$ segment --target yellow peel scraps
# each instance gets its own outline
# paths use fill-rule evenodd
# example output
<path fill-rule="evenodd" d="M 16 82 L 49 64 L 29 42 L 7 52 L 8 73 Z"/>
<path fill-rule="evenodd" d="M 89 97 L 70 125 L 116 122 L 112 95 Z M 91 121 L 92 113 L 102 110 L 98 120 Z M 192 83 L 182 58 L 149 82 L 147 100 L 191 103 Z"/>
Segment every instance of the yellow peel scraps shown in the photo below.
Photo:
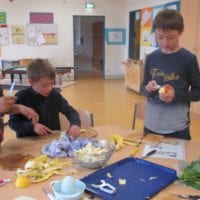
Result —
<path fill-rule="evenodd" d="M 119 180 L 119 185 L 126 185 L 126 179 L 119 179 L 118 182 Z"/>
<path fill-rule="evenodd" d="M 75 164 L 74 163 L 70 161 L 66 161 L 64 162 L 62 161 L 58 158 L 52 160 L 48 159 L 48 156 L 46 155 L 42 155 L 32 160 L 28 161 L 25 164 L 24 169 L 17 169 L 16 174 L 18 175 L 22 175 L 27 177 L 30 178 L 30 179 L 32 183 L 39 182 L 43 181 L 49 178 L 53 175 L 55 174 L 60 175 L 72 174 L 72 172 L 65 172 L 63 171 L 66 166 L 71 167 Z"/>

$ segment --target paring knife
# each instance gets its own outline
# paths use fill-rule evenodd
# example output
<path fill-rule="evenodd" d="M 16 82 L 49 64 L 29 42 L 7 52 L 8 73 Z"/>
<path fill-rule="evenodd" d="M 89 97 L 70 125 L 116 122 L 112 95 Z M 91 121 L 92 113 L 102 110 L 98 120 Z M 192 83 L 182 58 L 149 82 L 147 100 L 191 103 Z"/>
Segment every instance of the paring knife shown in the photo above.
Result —
<path fill-rule="evenodd" d="M 140 158 L 142 159 L 146 158 L 156 153 L 157 151 L 158 150 L 154 150 L 150 151 L 145 155 Z"/>

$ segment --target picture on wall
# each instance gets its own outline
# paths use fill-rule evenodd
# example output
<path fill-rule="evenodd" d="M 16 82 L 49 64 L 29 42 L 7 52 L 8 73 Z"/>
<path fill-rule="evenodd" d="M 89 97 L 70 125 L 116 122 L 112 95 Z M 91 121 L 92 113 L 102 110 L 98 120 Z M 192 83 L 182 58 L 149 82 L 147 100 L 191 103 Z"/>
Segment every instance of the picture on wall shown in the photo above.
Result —
<path fill-rule="evenodd" d="M 24 44 L 25 42 L 25 26 L 19 25 L 12 25 L 11 28 L 11 35 L 13 44 Z"/>
<path fill-rule="evenodd" d="M 126 29 L 116 28 L 112 28 L 114 29 L 106 29 L 105 32 L 105 37 L 107 44 L 117 45 L 121 45 L 126 43 Z"/>
<path fill-rule="evenodd" d="M 6 12 L 0 12 L 0 24 L 6 24 Z"/>

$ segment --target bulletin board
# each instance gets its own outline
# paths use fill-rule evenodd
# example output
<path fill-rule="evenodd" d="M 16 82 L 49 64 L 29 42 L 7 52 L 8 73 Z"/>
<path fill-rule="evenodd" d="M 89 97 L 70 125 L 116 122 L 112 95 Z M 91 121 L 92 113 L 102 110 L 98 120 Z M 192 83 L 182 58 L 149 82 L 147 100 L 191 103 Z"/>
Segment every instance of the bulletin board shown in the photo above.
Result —
<path fill-rule="evenodd" d="M 33 46 L 48 45 L 55 45 L 58 43 L 58 39 L 57 24 L 27 24 L 27 42 L 28 44 Z"/>

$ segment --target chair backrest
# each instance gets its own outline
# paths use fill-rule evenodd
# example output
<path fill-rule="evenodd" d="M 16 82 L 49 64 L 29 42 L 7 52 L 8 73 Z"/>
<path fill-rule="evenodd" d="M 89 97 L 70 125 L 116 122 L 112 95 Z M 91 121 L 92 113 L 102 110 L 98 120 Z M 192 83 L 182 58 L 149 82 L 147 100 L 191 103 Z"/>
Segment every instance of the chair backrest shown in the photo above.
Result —
<path fill-rule="evenodd" d="M 136 119 L 143 120 L 144 120 L 145 115 L 146 101 L 147 100 L 140 100 L 140 101 L 135 103 L 134 106 L 133 114 L 132 129 L 135 129 Z"/>
<path fill-rule="evenodd" d="M 21 66 L 28 67 L 28 66 L 32 61 L 34 59 L 30 58 L 23 58 L 25 59 L 20 59 L 19 62 L 20 67 Z"/>
<path fill-rule="evenodd" d="M 79 114 L 81 122 L 81 128 L 86 129 L 94 126 L 94 124 L 93 113 L 90 112 L 86 110 L 77 110 Z M 61 113 L 59 113 L 59 121 L 60 119 L 61 130 L 68 130 L 70 126 L 70 123 L 66 117 L 67 116 L 65 116 Z"/>

